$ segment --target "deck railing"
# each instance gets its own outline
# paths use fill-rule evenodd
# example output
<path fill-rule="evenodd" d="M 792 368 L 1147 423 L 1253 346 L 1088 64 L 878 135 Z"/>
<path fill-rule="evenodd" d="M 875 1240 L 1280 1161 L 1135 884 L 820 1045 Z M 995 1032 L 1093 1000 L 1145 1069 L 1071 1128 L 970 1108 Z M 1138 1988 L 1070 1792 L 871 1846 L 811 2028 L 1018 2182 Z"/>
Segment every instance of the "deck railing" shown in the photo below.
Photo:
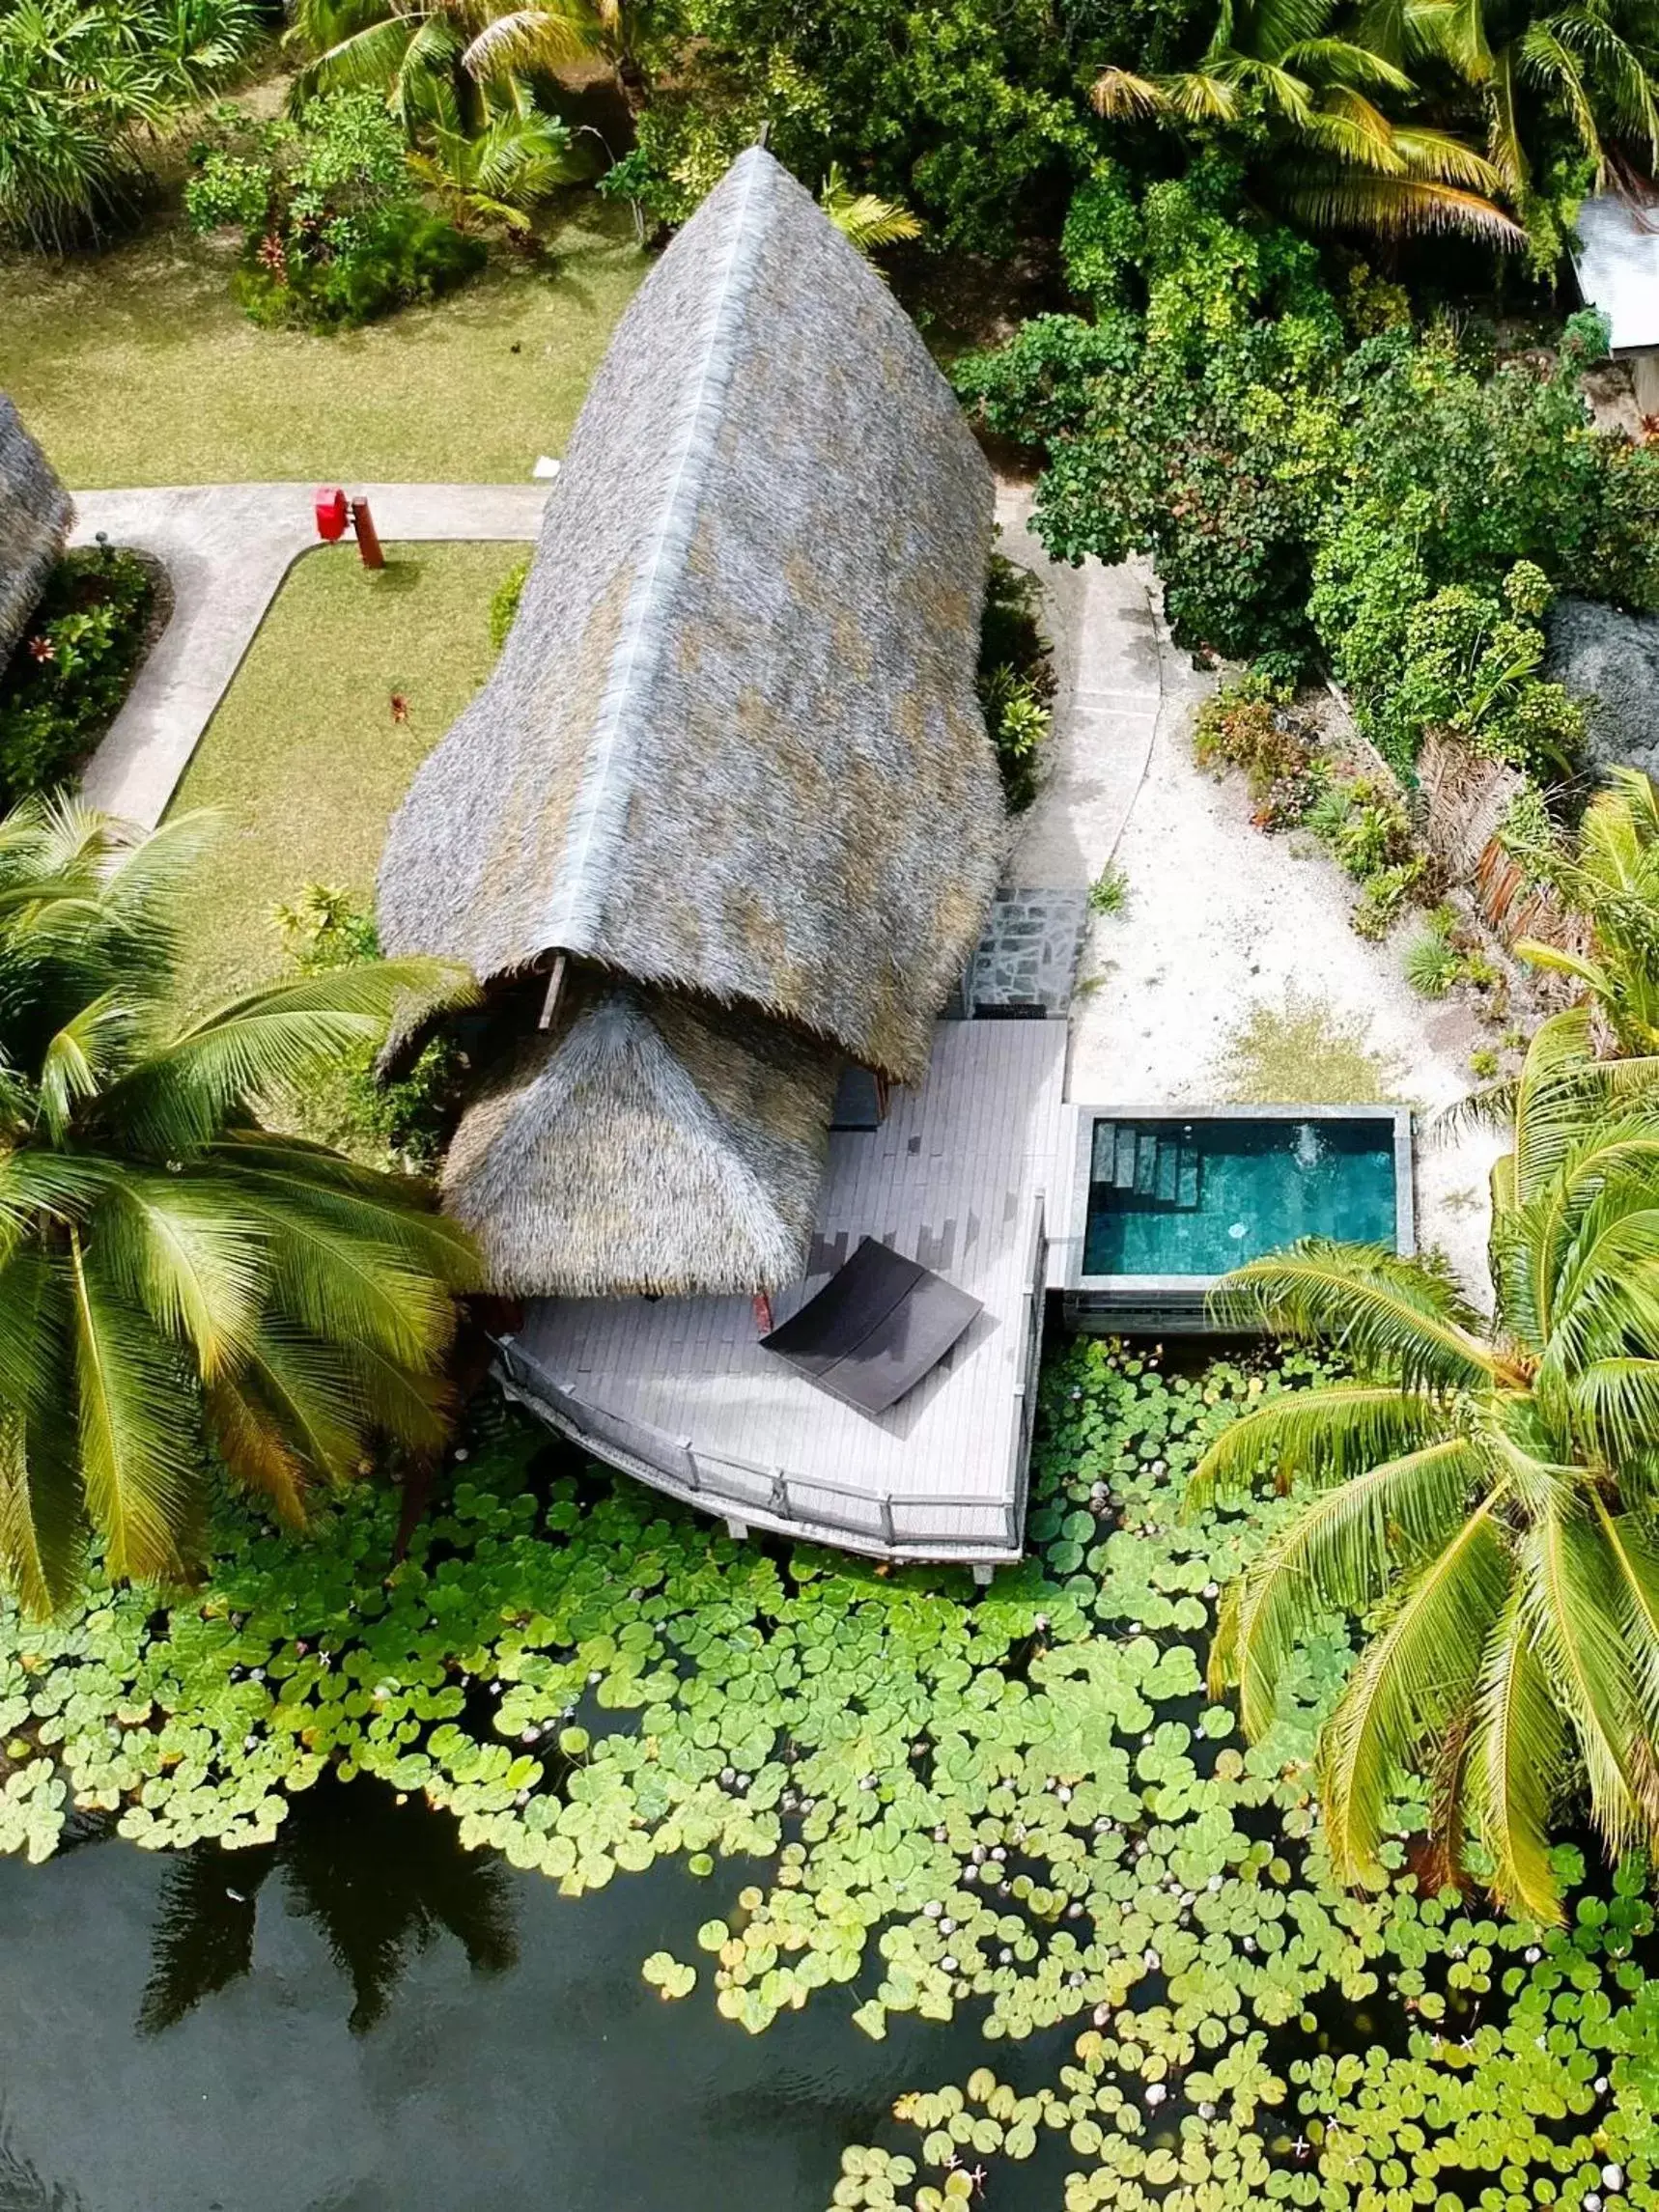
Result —
<path fill-rule="evenodd" d="M 1039 1358 L 1046 1246 L 1041 1196 L 1035 1204 L 1018 1327 L 1023 1333 L 1009 1484 L 1003 1498 L 893 1490 L 873 1491 L 711 1452 L 686 1438 L 593 1405 L 557 1380 L 512 1335 L 497 1339 L 500 1373 L 507 1387 L 564 1433 L 620 1469 L 693 1505 L 746 1526 L 751 1523 L 784 1531 L 827 1531 L 851 1547 L 896 1557 L 1019 1556 L 1024 1524 L 1026 1466 Z M 938 1521 L 943 1512 L 968 1516 L 968 1526 L 942 1532 Z"/>

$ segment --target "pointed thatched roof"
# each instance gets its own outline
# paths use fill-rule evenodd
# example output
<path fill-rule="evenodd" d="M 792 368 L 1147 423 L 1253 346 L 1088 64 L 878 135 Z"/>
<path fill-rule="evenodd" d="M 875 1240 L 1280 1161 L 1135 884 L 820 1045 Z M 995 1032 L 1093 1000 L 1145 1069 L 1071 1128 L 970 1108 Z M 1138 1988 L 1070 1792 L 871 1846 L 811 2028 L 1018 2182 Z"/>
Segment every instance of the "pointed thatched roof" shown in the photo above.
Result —
<path fill-rule="evenodd" d="M 445 1205 L 478 1236 L 492 1287 L 509 1295 L 742 1294 L 797 1280 L 803 1271 L 824 1167 L 839 1056 L 830 1048 L 807 1046 L 764 1019 L 627 988 L 605 991 L 572 1014 L 562 1034 L 537 1037 L 462 1121 L 443 1171 Z"/>
<path fill-rule="evenodd" d="M 668 249 L 624 316 L 573 433 L 516 624 L 494 674 L 419 773 L 389 835 L 379 882 L 381 932 L 388 950 L 445 953 L 491 979 L 560 951 L 644 982 L 771 1014 L 903 1080 L 925 1069 L 933 1019 L 973 947 L 996 877 L 1002 820 L 996 767 L 973 694 L 977 633 L 993 511 L 992 478 L 946 385 L 887 289 L 774 159 L 759 148 L 745 154 Z"/>
<path fill-rule="evenodd" d="M 73 513 L 70 497 L 35 441 L 25 430 L 11 400 L 0 393 L 0 661 L 4 660 L 22 635 L 42 595 L 48 572 L 64 550 Z"/>

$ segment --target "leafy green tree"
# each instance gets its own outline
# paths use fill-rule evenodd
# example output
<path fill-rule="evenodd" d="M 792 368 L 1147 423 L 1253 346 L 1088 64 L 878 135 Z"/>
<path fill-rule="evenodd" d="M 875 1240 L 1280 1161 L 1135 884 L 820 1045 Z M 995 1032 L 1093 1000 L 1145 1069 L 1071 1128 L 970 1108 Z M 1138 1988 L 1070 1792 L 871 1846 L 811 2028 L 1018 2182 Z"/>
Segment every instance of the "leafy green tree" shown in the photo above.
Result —
<path fill-rule="evenodd" d="M 1182 642 L 1230 655 L 1306 652 L 1310 541 L 1341 451 L 1334 395 L 1346 343 L 1338 311 L 1321 277 L 1316 251 L 1285 228 L 1240 212 L 1242 179 L 1237 167 L 1207 155 L 1180 181 L 1150 187 L 1138 210 L 1126 206 L 1121 176 L 1100 164 L 1076 198 L 1064 232 L 1070 281 L 1096 303 L 1096 322 L 1052 317 L 1026 325 L 1005 349 L 963 358 L 952 371 L 959 392 L 991 428 L 1047 449 L 1035 505 L 1035 528 L 1054 556 L 1114 562 L 1137 550 L 1156 558 L 1174 632 Z"/>
<path fill-rule="evenodd" d="M 1531 938 L 1520 938 L 1514 950 L 1532 965 L 1580 982 L 1625 1054 L 1659 1055 L 1659 792 L 1646 774 L 1626 767 L 1612 770 L 1611 786 L 1590 801 L 1570 850 L 1554 840 L 1507 838 L 1516 858 L 1589 922 L 1594 936 L 1587 957 Z"/>
<path fill-rule="evenodd" d="M 441 963 L 376 963 L 282 984 L 184 1018 L 171 1004 L 178 920 L 204 826 L 188 816 L 139 841 L 70 801 L 27 800 L 0 823 L 0 1574 L 31 1610 L 47 1610 L 71 1587 L 88 1526 L 101 1538 L 111 1575 L 165 1582 L 187 1574 L 195 1558 L 213 1460 L 292 1526 L 303 1522 L 308 1490 L 360 1471 L 380 1437 L 426 1452 L 442 1442 L 448 1405 L 443 1367 L 454 1326 L 453 1293 L 474 1279 L 466 1238 L 431 1210 L 421 1185 L 370 1171 L 261 1124 L 262 1109 L 311 1082 L 414 1000 L 464 986 Z"/>
<path fill-rule="evenodd" d="M 1404 70 L 1373 42 L 1364 16 L 1352 37 L 1336 30 L 1336 0 L 1222 0 L 1209 44 L 1195 66 L 1151 77 L 1124 68 L 1109 68 L 1096 80 L 1092 97 L 1102 115 L 1121 119 L 1151 115 L 1205 130 L 1233 127 L 1258 143 L 1260 180 L 1289 216 L 1315 231 L 1360 231 L 1390 238 L 1423 231 L 1458 231 L 1503 247 L 1524 243 L 1524 232 L 1494 203 L 1505 181 L 1500 170 L 1453 134 L 1428 126 L 1418 117 L 1396 123 L 1377 102 L 1390 97 L 1410 107 L 1417 90 Z"/>
<path fill-rule="evenodd" d="M 260 32 L 257 0 L 28 0 L 0 8 L 0 230 L 33 247 L 55 250 L 100 234 L 130 205 L 143 182 L 145 146 L 244 59 Z"/>
<path fill-rule="evenodd" d="M 1100 130 L 1080 92 L 1084 60 L 1102 50 L 1094 7 L 1043 0 L 912 0 L 895 8 L 886 0 L 677 0 L 655 17 L 659 83 L 620 186 L 663 222 L 681 222 L 765 120 L 771 146 L 797 175 L 816 181 L 833 160 L 869 191 L 916 209 L 944 245 L 977 251 L 1007 252 L 1049 193 L 1093 153 Z"/>
<path fill-rule="evenodd" d="M 1429 1778 L 1432 1831 L 1451 1865 L 1482 1873 L 1507 1907 L 1548 1921 L 1561 1918 L 1560 1887 L 1547 1846 L 1551 1825 L 1581 1784 L 1610 1852 L 1659 1842 L 1659 1061 L 1596 1062 L 1582 1011 L 1544 1023 L 1511 1093 L 1512 1140 L 1493 1172 L 1493 1321 L 1485 1325 L 1434 1267 L 1376 1248 L 1309 1242 L 1240 1269 L 1220 1286 L 1216 1311 L 1233 1322 L 1332 1346 L 1354 1366 L 1355 1380 L 1272 1399 L 1223 1431 L 1195 1471 L 1193 1505 L 1242 1493 L 1267 1469 L 1303 1502 L 1227 1594 L 1212 1662 L 1212 1687 L 1237 1683 L 1248 1734 L 1270 1726 L 1296 1645 L 1333 1612 L 1364 1615 L 1366 1643 L 1323 1733 L 1317 1768 L 1326 1839 L 1339 1880 L 1377 1882 L 1392 1806 L 1414 1774 Z"/>

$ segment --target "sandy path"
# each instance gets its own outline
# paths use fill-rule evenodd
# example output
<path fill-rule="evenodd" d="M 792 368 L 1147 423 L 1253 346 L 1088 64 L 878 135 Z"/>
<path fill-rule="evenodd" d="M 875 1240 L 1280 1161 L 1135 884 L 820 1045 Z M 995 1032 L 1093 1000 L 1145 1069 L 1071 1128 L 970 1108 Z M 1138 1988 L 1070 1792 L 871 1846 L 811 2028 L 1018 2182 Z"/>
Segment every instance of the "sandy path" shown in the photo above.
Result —
<path fill-rule="evenodd" d="M 1137 564 L 1100 574 L 1113 588 L 1093 595 L 1120 626 L 1133 588 L 1154 611 L 1118 681 L 1150 691 L 1141 637 L 1156 642 L 1158 705 L 1148 752 L 1136 723 L 1057 714 L 1049 783 L 1023 826 L 1009 876 L 1022 884 L 1054 883 L 1056 860 L 1088 882 L 1114 857 L 1129 879 L 1127 910 L 1093 921 L 1072 1019 L 1068 1097 L 1103 1105 L 1231 1103 L 1222 1064 L 1256 1007 L 1279 1014 L 1296 1002 L 1327 1009 L 1334 1029 L 1357 1030 L 1383 1073 L 1383 1094 L 1418 1108 L 1416 1187 L 1420 1244 L 1443 1249 L 1470 1290 L 1486 1301 L 1487 1174 L 1499 1141 L 1483 1131 L 1449 1138 L 1427 1119 L 1473 1087 L 1468 1054 L 1483 1036 L 1467 1007 L 1432 1005 L 1410 989 L 1400 968 L 1401 949 L 1417 925 L 1409 920 L 1381 945 L 1362 940 L 1349 925 L 1355 886 L 1307 837 L 1268 836 L 1252 827 L 1242 778 L 1214 779 L 1195 767 L 1191 747 L 1192 717 L 1214 679 L 1197 674 L 1167 638 L 1151 572 Z M 1090 594 L 1066 575 L 1053 601 L 1057 627 L 1087 621 Z M 1066 639 L 1062 671 L 1080 658 L 1079 640 Z"/>

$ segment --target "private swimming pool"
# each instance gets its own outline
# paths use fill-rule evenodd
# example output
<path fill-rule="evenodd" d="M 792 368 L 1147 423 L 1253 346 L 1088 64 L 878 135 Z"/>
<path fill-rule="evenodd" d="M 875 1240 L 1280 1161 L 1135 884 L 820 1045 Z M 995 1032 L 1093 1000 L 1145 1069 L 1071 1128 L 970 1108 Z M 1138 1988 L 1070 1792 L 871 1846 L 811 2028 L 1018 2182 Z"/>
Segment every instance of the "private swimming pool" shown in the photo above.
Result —
<path fill-rule="evenodd" d="M 1246 1261 L 1308 1236 L 1391 1245 L 1401 1252 L 1413 1249 L 1410 1113 L 1403 1107 L 1288 1106 L 1169 1110 L 1083 1106 L 1078 1112 L 1067 1294 L 1068 1317 L 1077 1326 L 1203 1328 L 1203 1298 L 1216 1278 Z"/>

